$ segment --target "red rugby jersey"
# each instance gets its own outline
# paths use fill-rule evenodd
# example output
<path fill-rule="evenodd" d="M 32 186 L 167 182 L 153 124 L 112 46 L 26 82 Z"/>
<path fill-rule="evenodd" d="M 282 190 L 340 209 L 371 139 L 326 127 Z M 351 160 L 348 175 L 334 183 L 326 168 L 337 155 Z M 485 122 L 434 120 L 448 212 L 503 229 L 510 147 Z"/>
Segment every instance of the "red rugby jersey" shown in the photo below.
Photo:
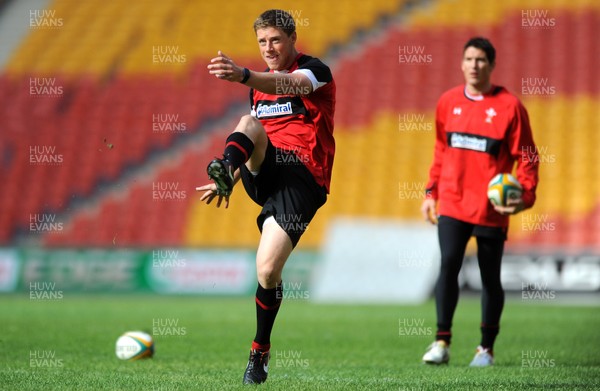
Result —
<path fill-rule="evenodd" d="M 523 199 L 526 209 L 535 203 L 539 161 L 537 149 L 534 143 L 526 109 L 516 97 L 500 86 L 493 86 L 488 94 L 477 96 L 471 96 L 466 93 L 465 86 L 460 85 L 444 93 L 439 100 L 436 111 L 436 138 L 433 163 L 431 167 L 427 187 L 427 196 L 439 200 L 438 213 L 470 223 L 487 226 L 508 227 L 509 218 L 496 212 L 487 197 L 488 182 L 498 173 L 511 173 L 516 162 L 516 176 L 523 187 Z"/>
<path fill-rule="evenodd" d="M 313 85 L 313 92 L 304 95 L 301 87 L 292 83 L 277 86 L 278 94 L 268 94 L 252 89 L 250 91 L 250 97 L 252 113 L 262 124 L 271 142 L 275 147 L 287 152 L 292 152 L 310 171 L 319 185 L 323 186 L 329 191 L 335 148 L 335 142 L 333 136 L 336 86 L 329 68 L 318 59 L 300 53 L 287 72 L 300 72 L 309 76 Z"/>

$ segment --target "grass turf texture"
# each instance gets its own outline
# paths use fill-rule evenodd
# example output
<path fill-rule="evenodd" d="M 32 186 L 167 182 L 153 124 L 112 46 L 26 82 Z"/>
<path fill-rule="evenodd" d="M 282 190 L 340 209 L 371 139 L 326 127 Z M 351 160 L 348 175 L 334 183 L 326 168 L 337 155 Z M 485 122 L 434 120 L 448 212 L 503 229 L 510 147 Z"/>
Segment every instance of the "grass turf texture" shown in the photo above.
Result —
<path fill-rule="evenodd" d="M 421 364 L 420 359 L 435 330 L 434 302 L 418 306 L 356 306 L 315 305 L 303 300 L 287 300 L 282 307 L 272 338 L 272 351 L 269 380 L 259 387 L 264 390 L 467 390 L 600 389 L 600 310 L 596 307 L 577 307 L 508 300 L 503 317 L 502 331 L 496 345 L 496 366 L 492 368 L 468 368 L 479 340 L 479 300 L 462 297 L 456 313 L 450 365 L 438 367 Z M 2 316 L 0 339 L 0 389 L 13 390 L 171 390 L 186 389 L 205 390 L 250 389 L 240 384 L 254 330 L 254 304 L 252 298 L 239 299 L 147 296 L 79 296 L 66 293 L 60 300 L 35 301 L 21 296 L 0 296 L 0 312 Z M 129 330 L 145 330 L 155 335 L 156 353 L 153 359 L 131 362 L 120 361 L 114 356 L 115 342 L 121 333 Z M 49 361 L 31 362 L 31 352 L 53 356 Z"/>

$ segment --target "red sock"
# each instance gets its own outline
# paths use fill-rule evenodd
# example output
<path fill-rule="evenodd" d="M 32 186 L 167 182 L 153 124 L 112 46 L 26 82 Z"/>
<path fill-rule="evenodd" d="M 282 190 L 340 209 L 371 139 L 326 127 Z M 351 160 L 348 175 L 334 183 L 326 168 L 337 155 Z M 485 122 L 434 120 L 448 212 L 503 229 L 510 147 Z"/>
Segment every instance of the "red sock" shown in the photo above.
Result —
<path fill-rule="evenodd" d="M 269 351 L 271 345 L 269 344 L 260 344 L 254 341 L 252 343 L 251 349 L 254 350 L 263 351 L 261 352 Z"/>

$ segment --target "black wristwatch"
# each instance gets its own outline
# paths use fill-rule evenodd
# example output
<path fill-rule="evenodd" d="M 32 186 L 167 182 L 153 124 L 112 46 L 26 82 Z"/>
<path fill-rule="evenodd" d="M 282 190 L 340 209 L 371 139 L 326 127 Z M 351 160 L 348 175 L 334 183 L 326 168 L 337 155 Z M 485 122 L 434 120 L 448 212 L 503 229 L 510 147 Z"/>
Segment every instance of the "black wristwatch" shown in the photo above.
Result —
<path fill-rule="evenodd" d="M 245 84 L 248 80 L 249 79 L 251 74 L 249 69 L 248 68 L 244 68 L 243 71 L 243 78 L 240 82 L 240 83 Z"/>

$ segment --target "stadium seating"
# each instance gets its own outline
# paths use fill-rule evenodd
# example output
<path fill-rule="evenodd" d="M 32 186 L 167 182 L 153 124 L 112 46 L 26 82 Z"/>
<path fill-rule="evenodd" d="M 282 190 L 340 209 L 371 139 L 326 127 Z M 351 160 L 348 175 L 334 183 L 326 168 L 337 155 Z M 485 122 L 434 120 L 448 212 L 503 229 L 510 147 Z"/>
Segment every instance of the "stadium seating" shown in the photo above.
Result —
<path fill-rule="evenodd" d="M 86 198 L 118 178 L 130 167 L 142 164 L 156 151 L 168 149 L 181 135 L 172 132 L 152 133 L 152 116 L 157 113 L 176 113 L 191 133 L 198 131 L 199 125 L 222 114 L 228 105 L 246 100 L 246 92 L 232 85 L 218 84 L 203 68 L 218 47 L 256 70 L 264 67 L 257 59 L 256 44 L 251 33 L 242 33 L 242 23 L 250 31 L 254 17 L 270 5 L 266 2 L 232 2 L 230 9 L 216 8 L 206 2 L 189 2 L 177 1 L 151 5 L 140 1 L 125 8 L 93 1 L 84 3 L 63 0 L 55 2 L 48 7 L 65 21 L 64 28 L 32 31 L 10 60 L 1 78 L 3 85 L 0 102 L 6 101 L 3 112 L 10 121 L 1 137 L 8 156 L 14 155 L 6 174 L 11 184 L 0 196 L 0 200 L 8 204 L 31 179 L 43 178 L 35 186 L 51 188 L 49 197 L 38 191 L 30 193 L 6 222 L 0 240 L 7 241 L 18 227 L 26 227 L 29 215 L 45 211 L 55 213 L 64 211 L 73 197 Z M 374 24 L 379 14 L 390 8 L 390 2 L 380 1 L 361 6 L 361 18 L 340 18 L 335 32 L 346 38 L 360 28 L 367 28 Z M 64 153 L 65 163 L 56 167 L 41 166 L 31 167 L 27 162 L 27 150 L 30 145 L 49 145 Z M 290 12 L 300 18 L 299 29 L 306 28 L 306 33 L 323 29 L 308 29 L 308 24 L 326 20 L 325 13 L 337 11 L 335 7 L 324 7 L 304 16 L 310 2 L 298 2 Z M 65 91 L 60 96 L 32 98 L 27 87 L 30 80 L 47 76 Z M 155 46 L 182 53 L 181 61 L 157 64 L 152 57 Z M 324 36 L 316 40 L 306 39 L 306 43 L 317 42 L 322 46 L 310 50 L 317 55 L 338 40 L 339 36 Z M 40 140 L 40 133 L 45 136 L 45 144 Z M 45 185 L 44 180 L 52 181 L 52 186 Z M 69 234 L 62 238 L 69 244 Z M 377 3 L 383 4 L 388 8 L 376 7 Z M 351 4 L 347 0 L 345 8 L 349 9 Z"/>
<path fill-rule="evenodd" d="M 219 117 L 246 101 L 246 89 L 213 80 L 203 69 L 218 48 L 254 69 L 262 69 L 251 30 L 253 18 L 272 3 L 232 1 L 216 9 L 207 2 L 186 2 L 182 0 L 148 5 L 135 1 L 127 10 L 112 3 L 57 1 L 51 6 L 70 23 L 68 29 L 33 31 L 14 54 L 0 80 L 0 115 L 5 119 L 1 136 L 0 174 L 7 184 L 0 192 L 3 212 L 0 216 L 0 242 L 8 243 L 25 230 L 31 213 L 53 212 L 66 219 L 65 232 L 39 235 L 47 246 L 163 246 L 254 247 L 258 240 L 255 217 L 259 209 L 237 189 L 227 210 L 201 205 L 193 188 L 205 182 L 204 166 L 211 157 L 221 153 L 224 138 L 235 122 L 212 126 Z M 460 46 L 469 35 L 482 34 L 490 37 L 498 49 L 498 64 L 493 78 L 521 97 L 529 112 L 541 158 L 540 185 L 535 209 L 513 219 L 509 244 L 516 249 L 524 246 L 578 248 L 599 247 L 600 161 L 594 149 L 599 137 L 600 81 L 594 76 L 600 44 L 591 38 L 599 35 L 600 9 L 593 0 L 534 2 L 530 4 L 558 21 L 555 29 L 523 28 L 522 4 L 516 1 L 484 3 L 473 0 L 437 1 L 428 6 L 404 8 L 405 1 L 337 2 L 314 2 L 298 1 L 289 11 L 297 18 L 300 49 L 325 58 L 331 63 L 338 88 L 336 114 L 336 153 L 331 195 L 300 243 L 300 247 L 320 247 L 331 218 L 345 216 L 417 220 L 434 141 L 434 106 L 441 92 L 462 81 L 459 70 Z M 55 166 L 28 164 L 30 145 L 51 145 L 64 154 L 65 164 Z M 31 77 L 56 77 L 56 83 L 64 87 L 64 95 L 53 98 L 31 97 L 28 90 Z M 153 132 L 152 115 L 176 112 L 188 128 L 185 133 Z M 155 200 L 151 189 L 156 182 L 177 183 L 187 192 L 181 201 Z M 185 55 L 185 62 L 159 65 L 151 60 L 154 47 L 166 47 Z M 523 78 L 543 80 L 555 89 L 553 94 L 523 94 Z M 416 63 L 400 63 L 401 51 L 422 50 L 425 59 Z M 546 229 L 529 230 L 522 216 L 547 219 Z M 361 34 L 375 26 L 381 29 L 378 34 Z M 386 26 L 381 18 L 400 21 Z M 461 7 L 460 17 L 449 9 Z M 329 51 L 347 45 L 349 50 Z"/>

